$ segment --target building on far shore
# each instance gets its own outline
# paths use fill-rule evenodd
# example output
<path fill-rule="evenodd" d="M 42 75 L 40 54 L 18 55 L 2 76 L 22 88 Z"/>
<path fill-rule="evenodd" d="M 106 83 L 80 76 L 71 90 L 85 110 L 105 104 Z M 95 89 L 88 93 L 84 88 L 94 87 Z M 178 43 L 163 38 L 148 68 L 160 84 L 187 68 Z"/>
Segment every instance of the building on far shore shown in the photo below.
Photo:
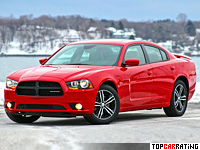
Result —
<path fill-rule="evenodd" d="M 125 30 L 115 30 L 117 31 L 113 33 L 112 38 L 115 38 L 122 39 L 120 38 L 125 39 L 135 39 L 136 33 L 135 35 L 135 30 L 132 28 L 128 29 L 128 28 L 123 29 Z"/>
<path fill-rule="evenodd" d="M 97 27 L 90 27 L 87 31 L 88 38 L 91 39 L 97 39 L 101 38 L 102 33 L 101 33 Z"/>

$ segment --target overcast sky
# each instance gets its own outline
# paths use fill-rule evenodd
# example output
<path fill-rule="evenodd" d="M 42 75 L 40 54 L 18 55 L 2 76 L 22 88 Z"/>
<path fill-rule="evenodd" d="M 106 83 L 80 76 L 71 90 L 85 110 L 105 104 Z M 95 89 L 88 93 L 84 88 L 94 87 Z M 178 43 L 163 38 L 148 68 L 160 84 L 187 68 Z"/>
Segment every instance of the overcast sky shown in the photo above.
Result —
<path fill-rule="evenodd" d="M 53 16 L 64 15 L 64 16 L 71 15 L 80 15 L 85 17 L 101 19 L 110 19 L 117 20 L 125 18 L 130 21 L 139 21 L 156 20 L 165 19 L 170 18 L 168 19 L 176 20 L 176 18 L 179 13 L 183 13 L 187 15 L 188 19 L 193 20 L 200 20 L 200 0 L 141 0 L 0 0 L 0 17 L 8 17 L 12 14 L 14 17 L 18 17 L 22 15 L 31 14 L 35 17 L 42 15 L 49 15 Z"/>

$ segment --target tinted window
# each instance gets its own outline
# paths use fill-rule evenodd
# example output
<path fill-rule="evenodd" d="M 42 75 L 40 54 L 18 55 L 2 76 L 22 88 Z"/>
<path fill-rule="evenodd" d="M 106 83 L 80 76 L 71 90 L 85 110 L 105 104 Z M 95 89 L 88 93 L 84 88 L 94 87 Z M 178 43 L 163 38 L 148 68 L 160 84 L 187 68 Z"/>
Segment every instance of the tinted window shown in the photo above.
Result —
<path fill-rule="evenodd" d="M 138 59 L 140 60 L 140 64 L 138 65 L 141 65 L 146 64 L 146 63 L 143 51 L 140 45 L 135 45 L 128 47 L 128 49 L 126 51 L 125 55 L 125 59 L 123 60 L 131 59 L 135 59 L 133 58 Z"/>
<path fill-rule="evenodd" d="M 151 46 L 144 45 L 144 46 L 149 57 L 150 63 L 152 63 L 162 61 L 162 57 L 159 49 Z"/>
<path fill-rule="evenodd" d="M 162 50 L 160 50 L 162 57 L 164 61 L 167 60 L 168 60 L 168 58 L 166 52 L 165 52 Z"/>

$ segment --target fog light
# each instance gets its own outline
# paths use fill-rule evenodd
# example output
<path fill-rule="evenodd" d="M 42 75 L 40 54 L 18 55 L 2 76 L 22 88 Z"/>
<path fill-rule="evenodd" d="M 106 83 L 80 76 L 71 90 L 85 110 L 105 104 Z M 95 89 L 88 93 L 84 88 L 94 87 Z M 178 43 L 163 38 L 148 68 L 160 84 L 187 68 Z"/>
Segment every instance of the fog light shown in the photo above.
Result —
<path fill-rule="evenodd" d="M 79 103 L 78 102 L 75 106 L 75 107 L 77 110 L 81 110 L 82 109 L 82 105 Z"/>
<path fill-rule="evenodd" d="M 12 106 L 12 103 L 8 102 L 7 104 L 7 108 L 9 108 L 9 110 Z"/>

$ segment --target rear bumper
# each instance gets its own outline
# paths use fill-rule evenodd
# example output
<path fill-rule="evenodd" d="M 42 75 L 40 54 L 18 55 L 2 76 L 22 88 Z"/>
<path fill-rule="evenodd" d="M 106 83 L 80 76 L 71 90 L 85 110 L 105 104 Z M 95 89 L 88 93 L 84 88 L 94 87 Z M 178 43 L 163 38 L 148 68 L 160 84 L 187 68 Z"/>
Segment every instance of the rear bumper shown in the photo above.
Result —
<path fill-rule="evenodd" d="M 15 90 L 16 89 L 10 89 L 6 88 L 4 91 L 5 99 L 5 105 L 4 103 L 5 111 L 7 112 L 16 114 L 21 115 L 23 114 L 41 116 L 64 116 L 68 117 L 69 116 L 84 115 L 93 114 L 97 91 L 94 89 L 87 89 L 74 91 L 68 90 L 66 86 L 65 88 L 63 88 L 64 95 L 63 96 L 51 97 L 45 97 L 25 96 L 20 96 L 16 95 Z M 82 104 L 83 108 L 80 110 L 75 109 L 74 104 L 78 103 Z M 13 104 L 12 108 L 8 108 L 7 105 L 8 102 L 10 102 Z"/>

